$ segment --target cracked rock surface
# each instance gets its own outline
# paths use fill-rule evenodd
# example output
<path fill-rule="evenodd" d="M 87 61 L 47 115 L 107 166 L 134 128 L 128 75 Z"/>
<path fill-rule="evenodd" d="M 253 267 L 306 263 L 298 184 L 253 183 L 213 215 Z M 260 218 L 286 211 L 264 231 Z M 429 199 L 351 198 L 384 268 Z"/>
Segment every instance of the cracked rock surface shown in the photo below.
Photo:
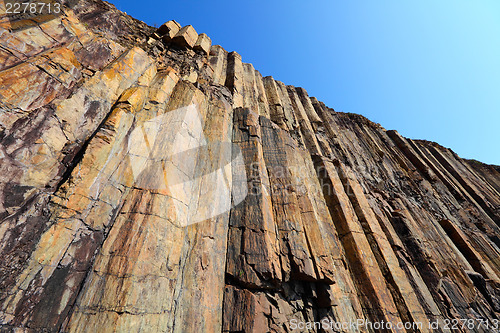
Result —
<path fill-rule="evenodd" d="M 326 320 L 345 324 L 356 320 L 423 323 L 419 329 L 386 329 L 395 332 L 446 332 L 445 320 L 471 319 L 474 327 L 459 327 L 458 332 L 494 332 L 478 323 L 482 320 L 494 325 L 500 314 L 500 167 L 459 158 L 454 152 L 435 143 L 408 139 L 359 115 L 336 112 L 301 89 L 264 77 L 235 52 L 228 52 L 191 26 L 181 27 L 171 20 L 156 30 L 99 0 L 66 1 L 62 15 L 8 19 L 0 2 L 0 332 L 297 332 L 292 323 Z M 309 332 L 364 332 L 379 331 L 368 327 L 322 329 L 316 325 Z M 427 325 L 437 320 L 441 323 L 438 330 Z"/>

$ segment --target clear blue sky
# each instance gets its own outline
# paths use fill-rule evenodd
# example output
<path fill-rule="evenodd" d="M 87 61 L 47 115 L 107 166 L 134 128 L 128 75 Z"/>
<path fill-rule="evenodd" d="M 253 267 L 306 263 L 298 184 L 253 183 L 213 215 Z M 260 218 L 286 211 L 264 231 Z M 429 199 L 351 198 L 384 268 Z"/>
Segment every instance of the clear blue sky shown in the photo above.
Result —
<path fill-rule="evenodd" d="M 151 25 L 174 19 L 182 25 L 192 24 L 197 31 L 207 33 L 215 44 L 219 44 L 229 51 L 236 51 L 241 54 L 244 62 L 250 62 L 265 76 L 270 75 L 284 83 L 303 87 L 312 95 L 338 111 L 359 113 L 389 129 L 396 129 L 403 135 L 411 138 L 432 140 L 452 149 L 462 157 L 475 159 L 500 166 L 500 1 L 496 0 L 376 0 L 343 1 L 337 0 L 313 1 L 276 0 L 228 1 L 209 1 L 111 0 L 118 8 Z"/>

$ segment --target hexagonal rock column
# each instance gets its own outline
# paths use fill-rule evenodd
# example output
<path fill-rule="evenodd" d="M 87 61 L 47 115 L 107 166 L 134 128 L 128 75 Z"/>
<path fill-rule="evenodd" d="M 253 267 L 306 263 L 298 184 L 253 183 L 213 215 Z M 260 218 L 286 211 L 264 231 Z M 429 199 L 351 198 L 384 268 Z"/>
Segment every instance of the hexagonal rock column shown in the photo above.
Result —
<path fill-rule="evenodd" d="M 159 27 L 156 33 L 160 36 L 161 36 L 163 41 L 166 42 L 170 42 L 173 37 L 178 33 L 181 28 L 181 25 L 177 22 L 174 20 L 172 20 L 165 23 Z"/>
<path fill-rule="evenodd" d="M 175 36 L 172 40 L 172 42 L 178 45 L 186 47 L 193 48 L 198 38 L 198 35 L 194 28 L 190 25 L 183 27 Z"/>
<path fill-rule="evenodd" d="M 204 53 L 208 54 L 210 51 L 211 46 L 212 42 L 210 38 L 204 33 L 203 33 L 199 35 L 197 40 L 193 48 L 195 50 L 203 51 Z"/>

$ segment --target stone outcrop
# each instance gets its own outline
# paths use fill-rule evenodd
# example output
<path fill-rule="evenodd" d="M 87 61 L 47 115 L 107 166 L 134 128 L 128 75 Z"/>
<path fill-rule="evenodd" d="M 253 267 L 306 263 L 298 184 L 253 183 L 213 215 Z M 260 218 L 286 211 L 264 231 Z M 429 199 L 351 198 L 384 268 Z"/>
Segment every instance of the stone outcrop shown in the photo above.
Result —
<path fill-rule="evenodd" d="M 161 37 L 163 41 L 167 43 L 171 41 L 177 34 L 181 28 L 180 24 L 177 22 L 173 20 L 172 20 L 163 24 L 153 35 L 155 39 L 159 39 Z"/>
<path fill-rule="evenodd" d="M 211 40 L 206 34 L 202 33 L 203 34 L 199 34 L 196 42 L 193 48 L 195 50 L 201 51 L 207 54 L 209 54 L 212 43 Z"/>
<path fill-rule="evenodd" d="M 500 310 L 500 167 L 462 159 L 450 150 L 431 142 L 407 139 L 395 131 L 389 131 L 359 115 L 336 112 L 301 89 L 262 75 L 235 52 L 228 52 L 205 35 L 171 20 L 155 30 L 99 0 L 66 1 L 62 15 L 0 19 L 0 332 L 379 332 L 448 332 L 446 321 L 459 320 L 459 332 L 495 332 Z M 380 329 L 365 325 L 341 327 L 357 321 L 421 324 Z M 324 320 L 339 327 L 297 326 Z M 0 2 L 0 16 L 6 7 Z"/>

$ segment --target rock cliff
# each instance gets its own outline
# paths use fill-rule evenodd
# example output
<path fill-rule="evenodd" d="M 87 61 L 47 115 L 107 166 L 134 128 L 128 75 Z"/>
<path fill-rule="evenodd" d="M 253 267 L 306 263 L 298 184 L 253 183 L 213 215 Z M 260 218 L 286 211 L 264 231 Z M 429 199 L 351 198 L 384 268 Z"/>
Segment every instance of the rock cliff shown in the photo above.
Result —
<path fill-rule="evenodd" d="M 192 27 L 169 21 L 156 30 L 99 0 L 68 1 L 61 15 L 5 16 L 5 5 L 0 3 L 0 332 L 289 332 L 294 331 L 495 332 L 500 314 L 500 168 L 462 159 L 436 143 L 408 139 L 359 115 L 336 112 L 301 89 L 263 76 L 235 52 L 228 52 Z M 335 327 L 303 326 L 323 320 L 339 324 Z M 393 322 L 394 326 L 380 329 L 367 323 Z M 446 322 L 459 319 L 458 330 L 446 329 Z M 395 327 L 397 323 L 421 323 L 406 329 Z M 364 319 L 365 325 L 340 326 Z"/>

